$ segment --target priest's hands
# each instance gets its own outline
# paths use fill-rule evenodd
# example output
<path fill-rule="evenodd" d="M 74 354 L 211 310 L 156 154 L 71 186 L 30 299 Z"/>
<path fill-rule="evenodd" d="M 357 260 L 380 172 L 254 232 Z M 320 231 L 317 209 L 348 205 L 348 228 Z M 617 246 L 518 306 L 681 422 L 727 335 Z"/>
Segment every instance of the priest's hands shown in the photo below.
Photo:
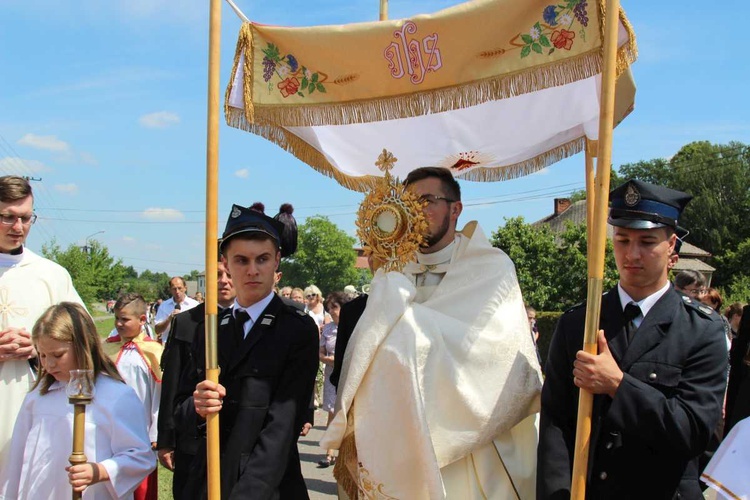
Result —
<path fill-rule="evenodd" d="M 208 380 L 204 380 L 197 385 L 193 395 L 195 409 L 197 414 L 204 418 L 209 414 L 214 414 L 219 412 L 222 407 L 222 400 L 226 395 L 226 389 L 220 384 Z"/>
<path fill-rule="evenodd" d="M 65 469 L 68 473 L 69 482 L 75 492 L 83 492 L 89 485 L 109 480 L 109 475 L 105 468 L 100 463 L 85 463 L 66 467 Z"/>
<path fill-rule="evenodd" d="M 613 398 L 623 378 L 623 374 L 609 349 L 602 329 L 598 333 L 598 354 L 594 355 L 581 350 L 577 352 L 573 370 L 574 382 L 576 386 L 593 394 L 606 394 Z"/>
<path fill-rule="evenodd" d="M 38 356 L 31 340 L 31 334 L 23 328 L 8 327 L 0 332 L 0 361 L 13 359 L 26 360 Z"/>

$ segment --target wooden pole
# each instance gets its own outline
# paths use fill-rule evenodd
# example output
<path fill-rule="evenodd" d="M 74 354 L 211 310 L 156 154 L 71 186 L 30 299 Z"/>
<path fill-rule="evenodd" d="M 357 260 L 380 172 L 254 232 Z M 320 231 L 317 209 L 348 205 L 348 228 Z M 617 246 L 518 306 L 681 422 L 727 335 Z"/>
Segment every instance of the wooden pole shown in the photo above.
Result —
<path fill-rule="evenodd" d="M 388 19 L 388 0 L 380 0 L 380 12 L 379 21 L 383 21 Z"/>
<path fill-rule="evenodd" d="M 217 304 L 218 216 L 218 148 L 219 144 L 220 72 L 221 0 L 211 0 L 210 6 L 207 125 L 206 176 L 206 236 L 205 241 L 206 275 L 206 320 L 205 324 L 206 368 L 206 379 L 218 383 L 219 371 L 217 351 Z M 207 415 L 207 479 L 209 500 L 221 500 L 220 482 L 220 431 L 218 414 Z"/>
<path fill-rule="evenodd" d="M 85 401 L 78 401 L 70 399 L 68 401 L 74 405 L 73 434 L 73 441 L 72 452 L 69 458 L 69 463 L 73 466 L 87 463 L 87 458 L 84 452 L 85 424 L 85 410 L 86 404 L 91 400 Z M 81 500 L 82 496 L 82 492 L 72 491 L 72 500 Z"/>
<path fill-rule="evenodd" d="M 585 155 L 585 176 L 587 217 L 586 221 L 587 237 L 587 256 L 593 255 L 591 247 L 592 241 L 592 232 L 594 223 L 595 193 L 594 189 L 595 185 L 595 172 L 594 159 L 597 155 L 598 141 L 586 138 Z M 589 276 L 591 271 L 590 266 L 593 261 L 589 258 L 588 262 L 589 268 Z"/>
<path fill-rule="evenodd" d="M 594 203 L 593 224 L 589 246 L 589 268 L 586 317 L 583 350 L 596 355 L 603 282 L 606 235 L 606 219 L 609 194 L 612 135 L 614 119 L 617 43 L 619 24 L 619 0 L 607 0 L 606 5 L 603 48 L 603 62 L 596 179 L 593 199 Z M 593 394 L 580 389 L 574 459 L 571 489 L 571 499 L 584 500 L 589 453 L 593 402 Z"/>

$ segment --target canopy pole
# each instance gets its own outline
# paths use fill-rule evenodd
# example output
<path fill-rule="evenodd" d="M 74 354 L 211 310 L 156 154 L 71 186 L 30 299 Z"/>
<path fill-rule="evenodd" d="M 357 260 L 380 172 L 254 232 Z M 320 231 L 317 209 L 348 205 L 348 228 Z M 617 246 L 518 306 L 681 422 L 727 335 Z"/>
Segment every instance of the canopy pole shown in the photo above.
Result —
<path fill-rule="evenodd" d="M 205 324 L 206 368 L 206 379 L 218 383 L 219 371 L 217 351 L 217 313 L 218 233 L 218 148 L 219 142 L 220 74 L 221 0 L 210 0 L 208 81 L 207 126 L 206 171 L 206 236 L 205 240 L 206 274 L 206 320 Z M 220 431 L 218 414 L 211 414 L 206 417 L 207 431 L 207 480 L 209 500 L 221 500 L 220 484 Z"/>
<path fill-rule="evenodd" d="M 591 232 L 588 278 L 587 301 L 583 350 L 592 354 L 596 354 L 603 283 L 606 236 L 606 220 L 609 195 L 612 138 L 614 115 L 617 44 L 619 25 L 619 0 L 607 0 L 606 5 L 603 48 L 603 64 L 596 177 L 594 191 L 589 191 L 589 200 L 594 200 L 593 226 Z M 571 486 L 571 499 L 584 500 L 589 453 L 593 402 L 593 394 L 584 390 L 579 390 L 579 400 L 574 461 Z"/>
<path fill-rule="evenodd" d="M 380 0 L 380 12 L 379 21 L 383 21 L 388 19 L 388 0 Z"/>
<path fill-rule="evenodd" d="M 585 141 L 585 181 L 587 217 L 586 221 L 587 239 L 587 256 L 592 255 L 591 242 L 592 244 L 592 234 L 595 204 L 594 194 L 594 188 L 596 180 L 594 160 L 597 154 L 598 141 L 591 140 L 587 137 Z M 589 258 L 588 262 L 590 267 L 592 261 Z"/>

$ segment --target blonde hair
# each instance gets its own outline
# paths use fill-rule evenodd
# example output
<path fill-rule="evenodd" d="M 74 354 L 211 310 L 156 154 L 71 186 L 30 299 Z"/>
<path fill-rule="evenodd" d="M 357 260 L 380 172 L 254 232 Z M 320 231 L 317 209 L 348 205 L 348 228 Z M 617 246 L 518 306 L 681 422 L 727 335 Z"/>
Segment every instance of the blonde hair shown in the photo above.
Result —
<path fill-rule="evenodd" d="M 315 295 L 319 297 L 322 301 L 322 293 L 320 289 L 316 286 L 312 284 L 305 288 L 303 294 L 305 298 L 309 295 Z"/>
<path fill-rule="evenodd" d="M 41 338 L 47 338 L 71 344 L 78 369 L 93 370 L 95 380 L 101 372 L 117 380 L 124 383 L 113 361 L 104 354 L 96 328 L 90 315 L 80 304 L 69 302 L 62 302 L 48 308 L 36 322 L 32 330 L 32 340 L 36 346 Z M 45 395 L 50 387 L 55 380 L 43 367 L 43 363 L 39 363 L 37 371 L 37 379 L 32 390 L 41 385 L 40 394 Z"/>

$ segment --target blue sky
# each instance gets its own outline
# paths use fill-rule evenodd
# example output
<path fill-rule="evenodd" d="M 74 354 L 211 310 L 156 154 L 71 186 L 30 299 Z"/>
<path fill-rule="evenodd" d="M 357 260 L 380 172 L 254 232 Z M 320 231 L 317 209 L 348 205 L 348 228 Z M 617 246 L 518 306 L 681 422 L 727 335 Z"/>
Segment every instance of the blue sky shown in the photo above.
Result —
<path fill-rule="evenodd" d="M 0 172 L 34 176 L 38 220 L 27 243 L 35 251 L 54 238 L 61 246 L 82 245 L 91 235 L 138 272 L 148 269 L 177 275 L 204 268 L 206 89 L 208 30 L 208 1 L 124 0 L 0 0 Z M 750 66 L 747 55 L 743 4 L 736 0 L 709 5 L 703 2 L 663 0 L 656 2 L 622 2 L 636 33 L 640 57 L 632 67 L 638 89 L 635 110 L 614 132 L 613 159 L 614 165 L 673 155 L 682 145 L 695 140 L 750 142 L 750 106 L 746 95 Z M 323 215 L 353 236 L 356 211 L 363 195 L 341 187 L 270 142 L 221 123 L 220 134 L 219 227 L 221 232 L 232 203 L 247 205 L 262 200 L 272 216 L 282 202 L 292 202 L 299 223 L 316 214 Z M 532 222 L 552 212 L 553 199 L 584 186 L 582 153 L 530 176 L 498 183 L 462 182 L 465 209 L 460 222 L 477 219 L 489 234 L 510 217 L 521 216 Z M 322 2 L 235 0 L 249 18 L 262 23 L 297 26 L 377 20 L 379 2 L 355 0 Z M 229 77 L 240 21 L 226 3 L 222 7 L 221 74 L 222 95 Z M 432 0 L 408 1 L 390 0 L 389 15 L 393 19 L 440 10 L 458 2 Z"/>

